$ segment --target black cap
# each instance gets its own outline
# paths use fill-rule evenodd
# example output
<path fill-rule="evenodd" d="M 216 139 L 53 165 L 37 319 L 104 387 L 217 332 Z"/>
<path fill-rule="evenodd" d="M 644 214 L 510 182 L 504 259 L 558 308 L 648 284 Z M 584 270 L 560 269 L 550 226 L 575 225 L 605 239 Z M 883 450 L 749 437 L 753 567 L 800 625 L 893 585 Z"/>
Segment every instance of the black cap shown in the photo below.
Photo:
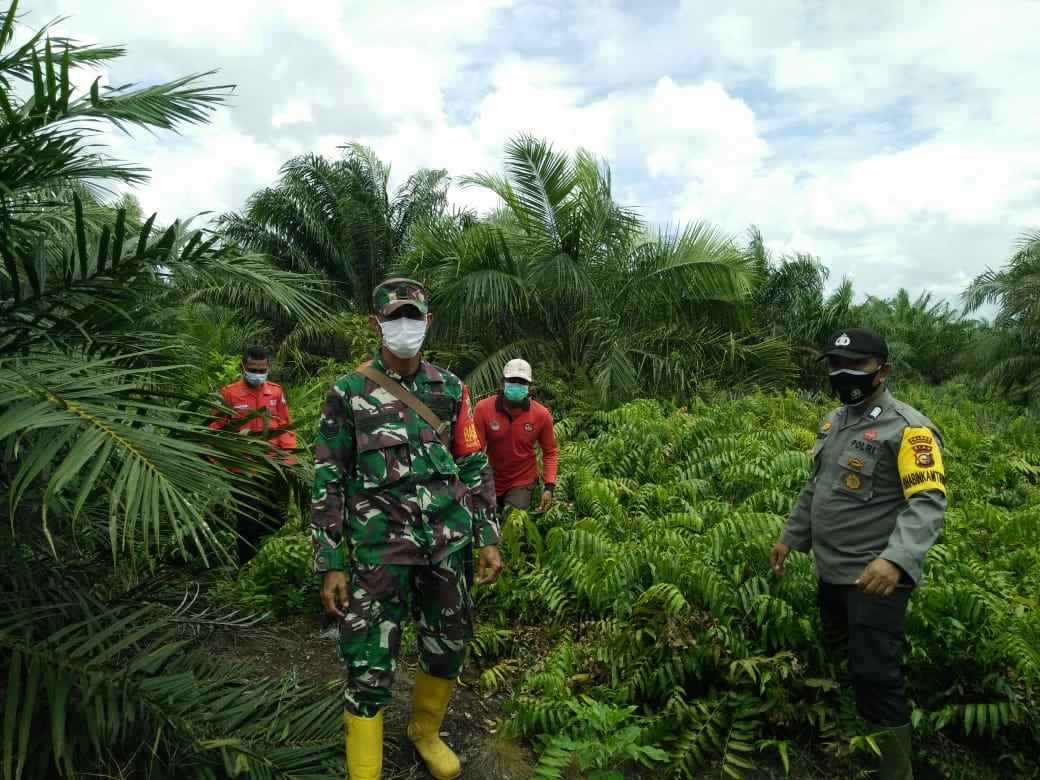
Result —
<path fill-rule="evenodd" d="M 865 328 L 851 328 L 837 331 L 829 337 L 821 359 L 832 356 L 862 360 L 871 357 L 887 358 L 889 353 L 887 344 L 883 338 L 873 330 Z"/>

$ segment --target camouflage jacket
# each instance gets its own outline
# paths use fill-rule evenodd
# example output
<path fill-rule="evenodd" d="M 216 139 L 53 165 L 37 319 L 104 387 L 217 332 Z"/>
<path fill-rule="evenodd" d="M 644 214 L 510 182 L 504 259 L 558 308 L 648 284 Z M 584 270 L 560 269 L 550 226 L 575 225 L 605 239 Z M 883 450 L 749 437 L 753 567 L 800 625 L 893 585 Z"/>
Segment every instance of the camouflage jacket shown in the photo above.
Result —
<path fill-rule="evenodd" d="M 315 573 L 344 569 L 347 558 L 361 563 L 432 564 L 473 542 L 478 547 L 495 544 L 500 541 L 493 475 L 475 429 L 468 390 L 458 377 L 423 360 L 415 377 L 403 378 L 386 368 L 377 353 L 371 364 L 421 398 L 450 428 L 451 451 L 424 419 L 370 380 L 355 372 L 340 377 L 330 390 L 323 409 L 315 445 L 315 477 L 312 495 L 312 533 Z"/>

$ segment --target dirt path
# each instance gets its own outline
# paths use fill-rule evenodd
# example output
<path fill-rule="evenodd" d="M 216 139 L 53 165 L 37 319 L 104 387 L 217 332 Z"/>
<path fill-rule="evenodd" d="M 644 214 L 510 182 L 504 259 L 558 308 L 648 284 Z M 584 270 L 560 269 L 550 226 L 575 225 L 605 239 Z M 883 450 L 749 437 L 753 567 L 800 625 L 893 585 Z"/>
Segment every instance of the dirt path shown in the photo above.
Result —
<path fill-rule="evenodd" d="M 261 623 L 251 628 L 220 631 L 207 638 L 206 645 L 216 654 L 252 666 L 260 677 L 283 679 L 287 677 L 304 682 L 328 682 L 341 680 L 342 670 L 336 654 L 335 627 L 309 615 Z M 523 780 L 530 776 L 530 755 L 526 750 L 495 736 L 502 718 L 500 697 L 489 696 L 479 691 L 474 681 L 465 674 L 449 708 L 442 731 L 446 742 L 457 752 L 463 764 L 462 780 Z M 402 657 L 394 688 L 394 701 L 385 711 L 384 780 L 426 780 L 430 776 L 419 762 L 404 735 L 416 664 L 414 652 Z"/>

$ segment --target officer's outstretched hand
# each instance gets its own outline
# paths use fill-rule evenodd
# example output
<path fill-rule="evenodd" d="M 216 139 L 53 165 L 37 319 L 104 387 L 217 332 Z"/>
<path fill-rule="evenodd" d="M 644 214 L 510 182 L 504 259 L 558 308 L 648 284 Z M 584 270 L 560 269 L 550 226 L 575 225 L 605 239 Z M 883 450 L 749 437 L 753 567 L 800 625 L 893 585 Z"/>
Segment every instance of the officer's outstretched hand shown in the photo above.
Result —
<path fill-rule="evenodd" d="M 893 563 L 881 558 L 877 558 L 868 565 L 861 576 L 853 583 L 868 595 L 885 597 L 890 596 L 894 593 L 901 577 L 901 569 Z"/>
<path fill-rule="evenodd" d="M 478 569 L 476 581 L 478 585 L 488 585 L 494 583 L 501 573 L 503 566 L 500 554 L 497 546 L 492 545 L 480 548 L 479 553 Z"/>
<path fill-rule="evenodd" d="M 349 600 L 348 593 L 347 574 L 342 571 L 328 571 L 323 578 L 321 593 L 321 599 L 327 614 L 331 617 L 344 618 L 347 605 Z"/>
<path fill-rule="evenodd" d="M 776 576 L 783 577 L 785 573 L 785 562 L 790 552 L 790 546 L 778 542 L 773 547 L 770 554 L 770 561 L 771 567 Z"/>

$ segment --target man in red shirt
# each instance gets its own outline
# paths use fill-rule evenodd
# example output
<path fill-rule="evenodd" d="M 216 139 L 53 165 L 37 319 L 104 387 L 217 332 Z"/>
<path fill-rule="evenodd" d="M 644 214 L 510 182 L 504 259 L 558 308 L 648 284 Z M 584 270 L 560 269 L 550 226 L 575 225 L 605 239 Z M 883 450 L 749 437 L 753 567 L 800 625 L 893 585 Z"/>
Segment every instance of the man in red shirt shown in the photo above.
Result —
<path fill-rule="evenodd" d="M 530 364 L 521 358 L 506 363 L 503 373 L 504 382 L 502 392 L 482 400 L 476 405 L 475 420 L 478 434 L 486 449 L 494 474 L 499 511 L 508 506 L 526 510 L 530 507 L 534 490 L 538 482 L 538 465 L 534 447 L 537 442 L 541 449 L 544 469 L 544 488 L 537 511 L 546 512 L 552 505 L 557 474 L 558 452 L 551 414 L 547 408 L 530 398 L 532 371 Z"/>
<path fill-rule="evenodd" d="M 287 429 L 292 422 L 282 386 L 267 380 L 270 368 L 270 357 L 263 347 L 251 346 L 244 352 L 241 364 L 242 378 L 222 388 L 219 393 L 222 403 L 233 411 L 233 416 L 223 411 L 215 411 L 216 418 L 208 427 L 220 430 L 234 420 L 250 417 L 237 428 L 239 434 L 262 437 L 274 448 L 285 453 L 296 448 L 296 432 Z M 276 480 L 277 484 L 259 485 L 255 494 L 248 500 L 240 500 L 236 508 L 239 564 L 243 565 L 255 555 L 262 534 L 273 531 L 285 523 L 289 488 L 288 483 L 283 480 Z M 291 455 L 282 455 L 281 461 L 287 465 L 297 463 Z"/>

